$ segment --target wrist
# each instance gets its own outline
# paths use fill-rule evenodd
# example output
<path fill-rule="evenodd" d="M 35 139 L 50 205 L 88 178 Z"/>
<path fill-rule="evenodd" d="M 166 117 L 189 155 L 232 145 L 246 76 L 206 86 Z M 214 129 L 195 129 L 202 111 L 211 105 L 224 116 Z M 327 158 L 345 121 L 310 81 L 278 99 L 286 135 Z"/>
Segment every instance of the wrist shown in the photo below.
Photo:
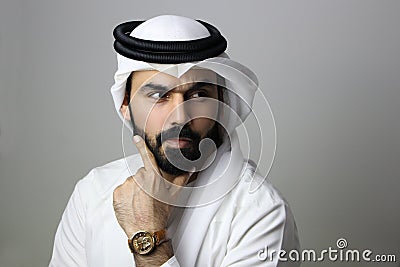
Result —
<path fill-rule="evenodd" d="M 129 239 L 133 237 L 135 234 L 135 233 L 143 231 L 151 233 L 154 233 L 161 230 L 165 230 L 166 229 L 165 225 L 164 227 L 160 226 L 161 227 L 152 226 L 138 227 L 137 226 L 133 227 L 127 228 L 127 230 L 125 230 L 125 233 Z"/>
<path fill-rule="evenodd" d="M 174 256 L 174 254 L 171 241 L 169 240 L 161 244 L 151 254 L 146 255 L 142 255 L 134 253 L 134 258 L 136 266 L 139 267 L 159 266 L 163 264 L 169 260 L 170 258 Z"/>
<path fill-rule="evenodd" d="M 152 232 L 148 231 L 139 231 L 133 234 L 132 238 L 128 238 L 128 245 L 132 253 L 136 254 L 145 255 L 152 253 L 152 252 L 165 242 L 167 241 L 166 230 L 162 229 L 157 231 Z"/>

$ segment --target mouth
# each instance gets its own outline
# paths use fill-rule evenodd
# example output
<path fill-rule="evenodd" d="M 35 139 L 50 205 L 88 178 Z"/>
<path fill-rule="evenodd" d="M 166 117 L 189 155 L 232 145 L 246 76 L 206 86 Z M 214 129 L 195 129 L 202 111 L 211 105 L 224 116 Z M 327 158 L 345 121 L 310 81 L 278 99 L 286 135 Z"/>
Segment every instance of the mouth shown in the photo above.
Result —
<path fill-rule="evenodd" d="M 176 148 L 185 148 L 191 146 L 192 140 L 188 138 L 171 138 L 166 140 L 165 143 L 166 144 L 171 147 Z"/>

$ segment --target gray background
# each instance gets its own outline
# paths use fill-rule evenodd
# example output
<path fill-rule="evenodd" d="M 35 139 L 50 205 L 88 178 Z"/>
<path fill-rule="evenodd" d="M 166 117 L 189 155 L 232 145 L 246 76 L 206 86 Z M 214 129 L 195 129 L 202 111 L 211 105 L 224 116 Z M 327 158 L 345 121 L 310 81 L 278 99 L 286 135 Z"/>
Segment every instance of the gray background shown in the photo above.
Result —
<path fill-rule="evenodd" d="M 120 122 L 114 110 L 109 89 L 112 84 L 116 63 L 111 32 L 115 25 L 125 20 L 144 19 L 161 14 L 176 14 L 205 20 L 217 25 L 229 41 L 229 53 L 231 57 L 249 67 L 258 75 L 262 89 L 270 102 L 276 119 L 278 134 L 277 156 L 271 172 L 271 180 L 283 193 L 291 205 L 298 224 L 302 247 L 320 250 L 334 245 L 339 237 L 346 238 L 350 248 L 370 249 L 377 253 L 393 253 L 400 261 L 400 215 L 398 205 L 400 201 L 400 123 L 398 118 L 400 114 L 400 1 L 239 1 L 117 1 L 1 0 L 0 15 L 0 266 L 46 266 L 51 254 L 53 238 L 59 219 L 76 182 L 92 168 L 122 157 Z M 366 264 L 327 262 L 316 264 L 306 263 L 302 266 L 362 266 Z M 376 264 L 368 266 L 398 266 L 398 263 Z"/>

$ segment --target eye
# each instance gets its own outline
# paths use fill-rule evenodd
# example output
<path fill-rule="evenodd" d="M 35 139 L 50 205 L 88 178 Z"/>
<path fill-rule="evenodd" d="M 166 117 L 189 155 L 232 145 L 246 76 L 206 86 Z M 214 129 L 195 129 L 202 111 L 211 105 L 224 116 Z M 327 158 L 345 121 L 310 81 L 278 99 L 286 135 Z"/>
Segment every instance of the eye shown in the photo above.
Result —
<path fill-rule="evenodd" d="M 205 91 L 197 91 L 193 93 L 190 95 L 190 98 L 196 98 L 207 97 L 209 96 L 207 92 Z"/>
<path fill-rule="evenodd" d="M 155 92 L 153 93 L 152 93 L 148 95 L 149 97 L 157 100 L 158 99 L 161 97 L 161 93 L 159 92 Z"/>
<path fill-rule="evenodd" d="M 148 94 L 148 97 L 152 99 L 152 100 L 159 101 L 169 98 L 169 93 L 157 92 L 153 92 Z"/>

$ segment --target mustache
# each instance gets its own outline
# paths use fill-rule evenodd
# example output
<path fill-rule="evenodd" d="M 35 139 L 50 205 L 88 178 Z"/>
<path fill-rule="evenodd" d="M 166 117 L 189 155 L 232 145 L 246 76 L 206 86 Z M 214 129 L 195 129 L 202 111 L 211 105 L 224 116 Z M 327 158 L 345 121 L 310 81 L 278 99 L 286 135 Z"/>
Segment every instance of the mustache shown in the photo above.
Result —
<path fill-rule="evenodd" d="M 191 139 L 194 142 L 199 142 L 201 137 L 198 133 L 193 131 L 188 125 L 184 125 L 186 126 L 175 126 L 158 134 L 156 137 L 157 143 L 160 147 L 162 143 L 162 142 L 168 139 L 172 139 L 185 138 Z"/>

